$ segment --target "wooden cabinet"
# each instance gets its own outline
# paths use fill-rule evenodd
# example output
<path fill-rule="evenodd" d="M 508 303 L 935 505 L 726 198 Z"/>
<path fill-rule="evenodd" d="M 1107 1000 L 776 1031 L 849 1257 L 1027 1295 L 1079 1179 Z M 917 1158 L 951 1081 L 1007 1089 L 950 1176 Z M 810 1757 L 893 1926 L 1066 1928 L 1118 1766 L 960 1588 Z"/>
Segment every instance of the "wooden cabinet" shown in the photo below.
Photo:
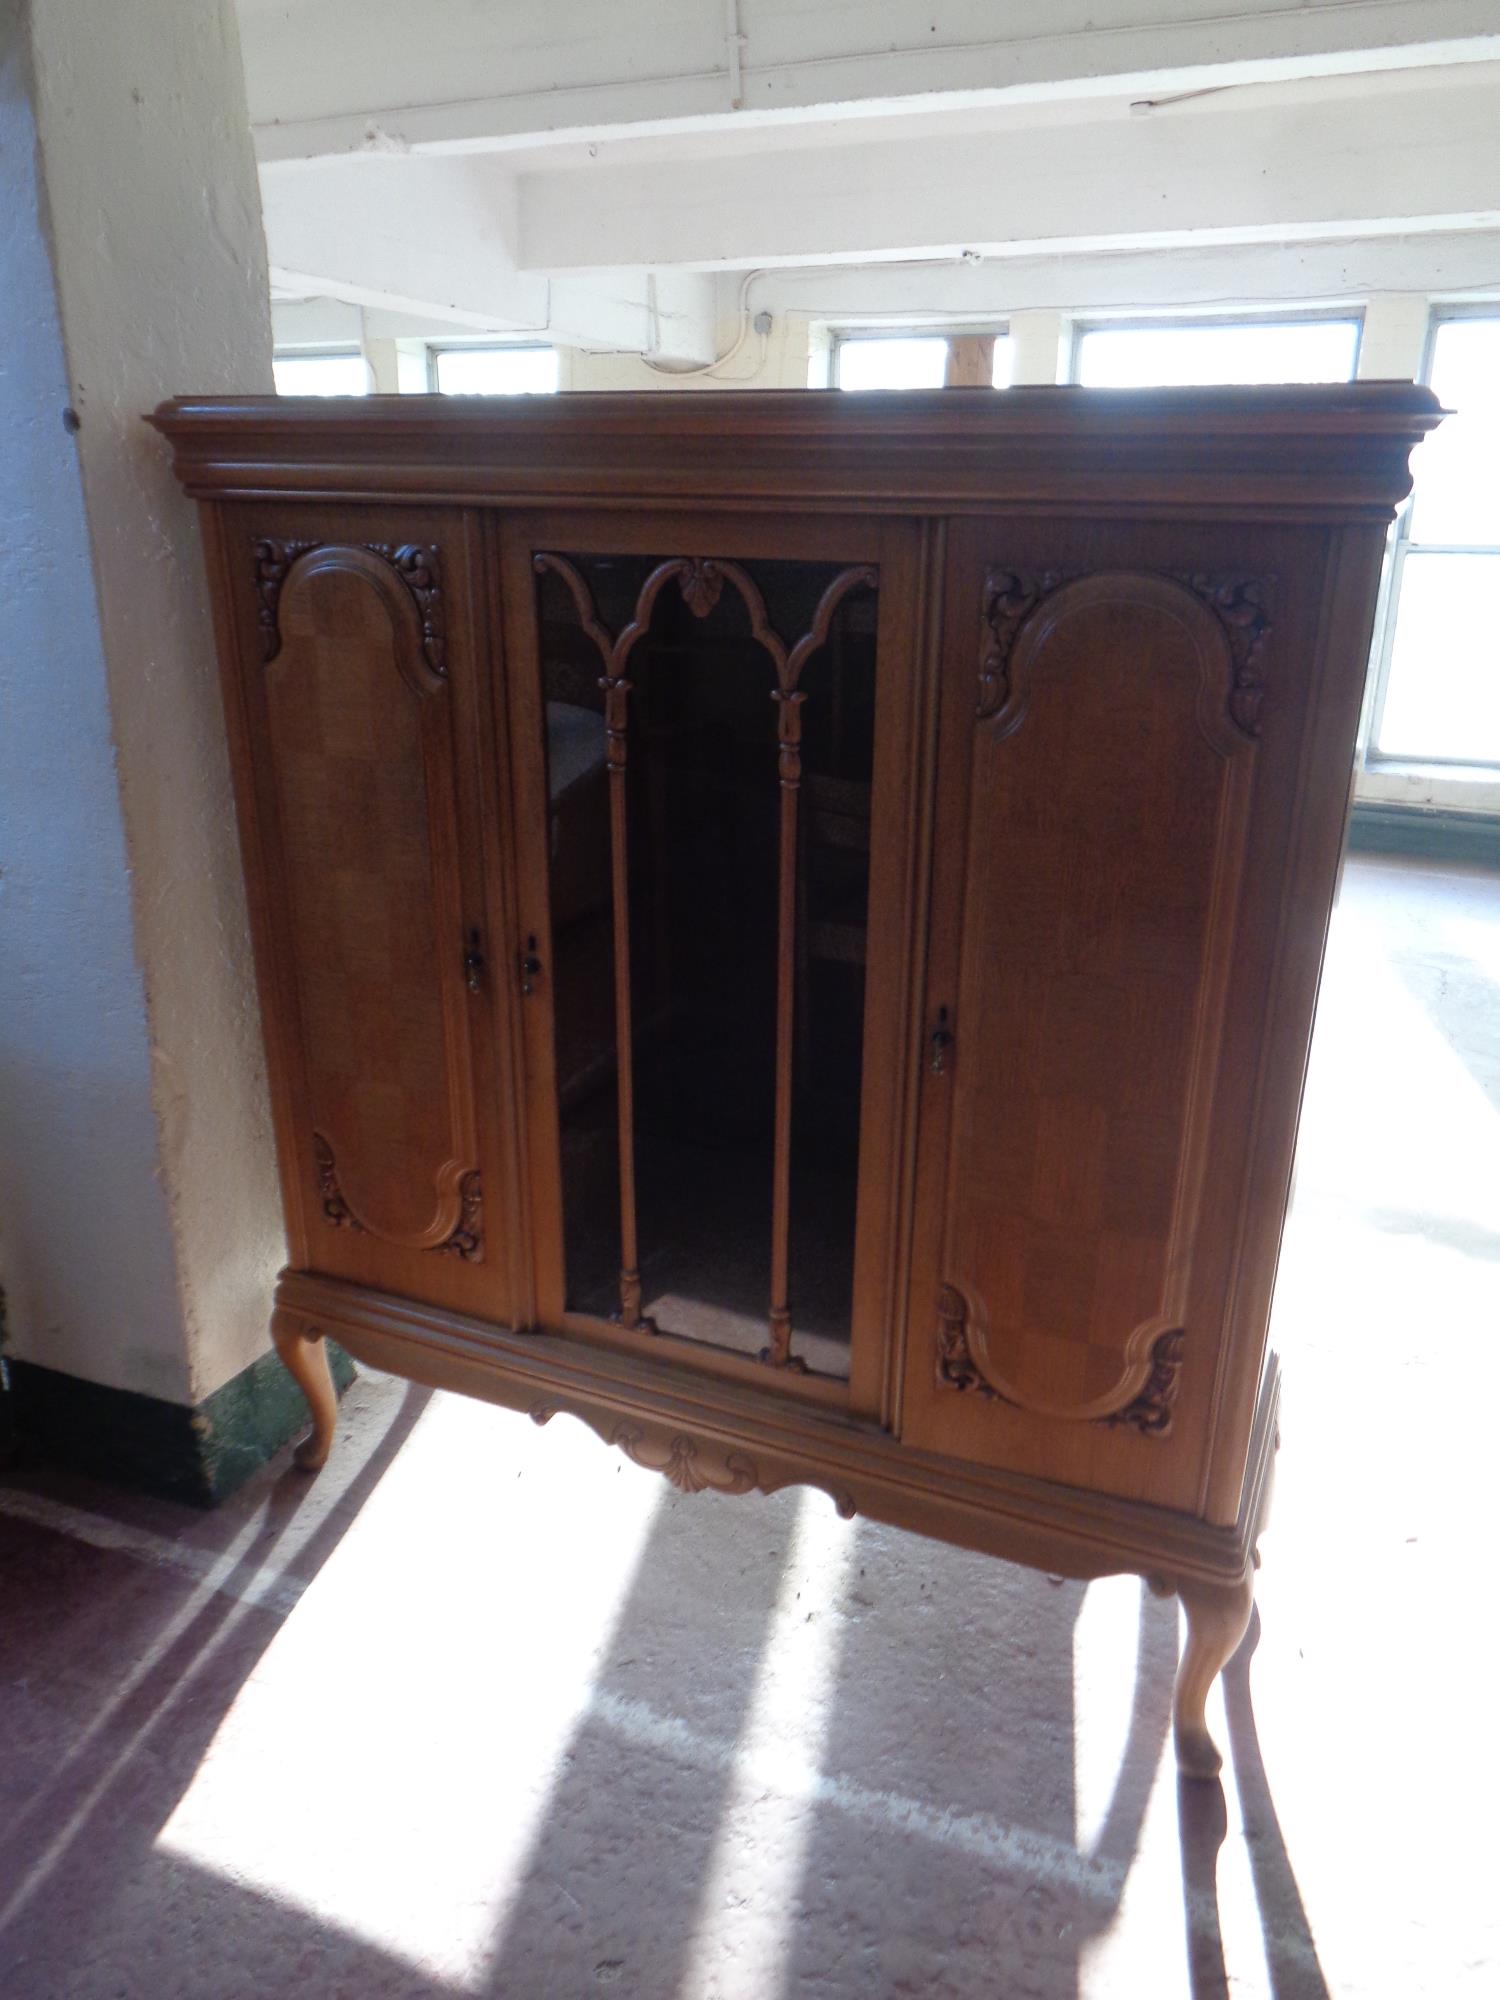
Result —
<path fill-rule="evenodd" d="M 1176 1732 L 1185 1770 L 1217 1767 L 1202 1719 L 1206 1688 L 1243 1631 L 1277 1414 L 1266 1330 L 1324 933 L 1335 885 L 1384 530 L 1435 402 L 1406 384 L 1284 391 L 578 398 L 520 405 L 178 401 L 155 416 L 204 512 L 291 1246 L 272 1327 L 316 1417 L 303 1462 L 326 1456 L 335 1416 L 321 1336 L 382 1367 L 549 1416 L 566 1412 L 690 1492 L 820 1485 L 840 1507 L 1079 1577 L 1135 1569 L 1188 1606 Z"/>

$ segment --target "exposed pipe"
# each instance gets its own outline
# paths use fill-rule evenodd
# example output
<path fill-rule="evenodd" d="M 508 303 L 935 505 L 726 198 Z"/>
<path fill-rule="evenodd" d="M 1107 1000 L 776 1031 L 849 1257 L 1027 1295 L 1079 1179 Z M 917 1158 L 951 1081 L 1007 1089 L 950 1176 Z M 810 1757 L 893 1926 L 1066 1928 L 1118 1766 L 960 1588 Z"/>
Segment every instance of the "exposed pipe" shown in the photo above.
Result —
<path fill-rule="evenodd" d="M 739 0 L 725 0 L 725 27 L 728 59 L 729 93 L 730 109 L 737 110 L 744 109 L 743 70 L 743 52 L 747 44 L 747 39 L 741 29 L 739 13 Z"/>

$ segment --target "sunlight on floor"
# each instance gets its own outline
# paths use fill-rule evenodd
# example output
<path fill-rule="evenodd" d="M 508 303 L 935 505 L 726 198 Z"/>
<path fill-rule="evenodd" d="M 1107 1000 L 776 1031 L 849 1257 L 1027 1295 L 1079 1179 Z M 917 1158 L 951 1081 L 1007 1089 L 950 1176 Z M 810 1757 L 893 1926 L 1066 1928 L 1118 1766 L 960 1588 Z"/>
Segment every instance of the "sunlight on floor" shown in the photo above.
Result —
<path fill-rule="evenodd" d="M 769 1756 L 816 1768 L 819 1762 L 839 1659 L 842 1592 L 855 1539 L 849 1523 L 837 1515 L 823 1494 L 800 1494 L 795 1537 L 786 1564 L 736 1762 L 736 1771 L 704 1883 L 690 1958 L 687 1991 L 714 1991 L 716 1963 L 730 1962 L 738 1991 L 775 1993 L 779 1982 L 813 1815 L 813 1801 L 805 1791 L 767 1787 L 755 1765 Z"/>
<path fill-rule="evenodd" d="M 216 1598 L 225 1583 L 248 1556 L 262 1529 L 267 1509 L 263 1505 L 246 1522 L 220 1558 L 162 1628 L 149 1648 L 122 1674 L 108 1702 L 102 1705 L 70 1747 L 67 1757 L 54 1773 L 54 1782 L 62 1781 L 70 1767 L 81 1768 L 92 1746 L 106 1738 L 112 1719 L 123 1711 L 140 1690 L 159 1677 L 161 1666 Z M 48 1879 L 54 1860 L 65 1853 L 81 1827 L 175 1697 L 175 1681 L 168 1686 L 131 1737 L 100 1764 L 69 1815 L 0 1905 L 0 1928 L 7 1927 Z M 211 1644 L 218 1645 L 237 1615 L 232 1611 L 227 1619 L 214 1627 Z"/>
<path fill-rule="evenodd" d="M 1090 1700 L 1076 1709 L 1074 1757 L 1075 1837 L 1080 1853 L 1090 1853 L 1098 1849 L 1114 1799 L 1137 1700 L 1141 1583 L 1132 1576 L 1102 1578 L 1088 1587 L 1074 1629 L 1074 1686 L 1090 1690 Z M 1156 1746 L 1158 1754 L 1166 1748 L 1167 1715 L 1162 1708 Z"/>
<path fill-rule="evenodd" d="M 1283 1450 L 1258 1597 L 1266 1633 L 1283 1635 L 1272 1682 L 1258 1661 L 1256 1712 L 1274 1718 L 1278 1804 L 1307 1905 L 1353 1991 L 1420 1992 L 1421 1938 L 1477 1936 L 1481 1912 L 1493 1904 L 1485 1845 L 1412 1835 L 1454 1823 L 1453 1785 L 1474 1784 L 1488 1797 L 1499 1777 L 1492 1743 L 1477 1742 L 1472 1718 L 1492 1707 L 1486 1661 L 1456 1639 L 1474 1590 L 1477 1525 L 1494 1515 L 1493 1425 L 1500 1375 L 1500 883 L 1482 870 L 1430 870 L 1411 862 L 1359 860 L 1347 867 L 1322 994 L 1271 1332 L 1284 1360 Z M 1409 1963 L 1390 1957 L 1388 1926 L 1371 1912 L 1402 1912 Z M 1317 1837 L 1331 1811 L 1339 1814 L 1340 1839 Z"/>
<path fill-rule="evenodd" d="M 1490 1786 L 1471 1720 L 1488 1705 L 1486 1659 L 1444 1637 L 1473 1588 L 1476 1524 L 1493 1509 L 1491 1419 L 1500 1389 L 1495 1297 L 1500 1241 L 1500 896 L 1486 878 L 1366 863 L 1349 868 L 1325 984 L 1272 1334 L 1288 1365 L 1279 1488 L 1260 1586 L 1259 1648 L 1212 1697 L 1210 1723 L 1227 1752 L 1224 1788 L 1178 1788 L 1168 1736 L 1177 1618 L 1132 1578 L 1058 1584 L 837 1515 L 816 1491 L 751 1502 L 679 1496 L 564 1419 L 546 1429 L 458 1399 L 435 1398 L 248 1678 L 156 1844 L 161 1851 L 386 1954 L 398 1990 L 493 1995 L 612 1984 L 662 2000 L 770 2000 L 802 1993 L 1007 1991 L 1041 1965 L 1076 2000 L 1150 1991 L 1410 1995 L 1439 1936 L 1452 1963 L 1482 1963 L 1489 1891 L 1483 1842 L 1457 1838 L 1454 1785 Z M 233 1597 L 279 1592 L 289 1546 L 313 1527 L 294 1513 L 263 1572 L 257 1515 L 214 1570 Z M 336 1458 L 316 1494 L 358 1469 Z"/>
<path fill-rule="evenodd" d="M 665 1486 L 610 1457 L 576 1425 L 555 1420 L 544 1439 L 527 1425 L 506 1427 L 507 1456 L 496 1457 L 496 1415 L 481 1405 L 440 1397 L 429 1407 L 349 1532 L 276 1637 L 225 1718 L 192 1785 L 158 1837 L 162 1848 L 309 1912 L 457 1984 L 474 1974 L 504 1922 L 506 1886 L 516 1883 L 577 1719 L 583 1710 Z M 529 1471 L 539 1450 L 550 1454 L 547 1515 L 533 1509 Z M 560 1455 L 577 1457 L 579 1481 L 557 1477 Z M 572 1516 L 556 1504 L 565 1489 L 580 1494 Z"/>

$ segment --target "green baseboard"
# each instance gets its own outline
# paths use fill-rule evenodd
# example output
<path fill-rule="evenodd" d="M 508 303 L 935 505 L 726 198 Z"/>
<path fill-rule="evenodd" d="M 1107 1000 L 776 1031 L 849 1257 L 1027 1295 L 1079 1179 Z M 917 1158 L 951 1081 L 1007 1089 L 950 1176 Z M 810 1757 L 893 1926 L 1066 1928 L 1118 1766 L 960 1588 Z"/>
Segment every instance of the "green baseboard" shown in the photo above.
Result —
<path fill-rule="evenodd" d="M 1355 804 L 1349 821 L 1348 846 L 1351 851 L 1415 856 L 1500 867 L 1500 816 L 1443 812 L 1405 806 Z"/>
<path fill-rule="evenodd" d="M 268 1352 L 194 1408 L 102 1385 L 19 1359 L 9 1359 L 9 1404 L 15 1454 L 51 1461 L 170 1498 L 210 1507 L 223 1500 L 308 1424 L 306 1402 L 275 1354 Z M 327 1344 L 335 1381 L 341 1392 L 355 1379 L 352 1361 L 331 1341 Z"/>

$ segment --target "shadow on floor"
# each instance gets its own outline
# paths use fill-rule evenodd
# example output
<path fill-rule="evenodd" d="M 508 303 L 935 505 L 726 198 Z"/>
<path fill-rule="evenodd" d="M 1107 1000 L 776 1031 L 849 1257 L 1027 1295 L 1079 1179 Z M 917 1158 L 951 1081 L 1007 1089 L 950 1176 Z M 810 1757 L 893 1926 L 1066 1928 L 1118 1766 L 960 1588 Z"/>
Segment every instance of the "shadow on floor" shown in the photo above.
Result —
<path fill-rule="evenodd" d="M 1176 1644 L 1175 1610 L 1142 1591 L 1135 1701 L 1114 1793 L 1092 1852 L 1080 1854 L 1074 1840 L 1074 1628 L 1085 1590 L 950 1549 L 928 1562 L 910 1538 L 865 1522 L 856 1526 L 839 1602 L 811 1612 L 837 1620 L 820 1743 L 809 1765 L 765 1755 L 735 1764 L 777 1609 L 785 1534 L 768 1547 L 752 1526 L 736 1534 L 732 1502 L 709 1501 L 725 1532 L 705 1538 L 699 1502 L 670 1504 L 657 1519 L 588 1713 L 577 1732 L 480 1990 L 486 1995 L 582 1994 L 614 1981 L 631 1994 L 827 2000 L 857 1994 L 1077 1996 L 1082 1947 L 1114 1921 L 1166 1740 Z M 702 1562 L 731 1563 L 733 1580 L 691 1575 Z M 916 1657 L 943 1659 L 940 1675 L 913 1672 Z M 733 1790 L 743 1822 L 725 1825 Z"/>
<path fill-rule="evenodd" d="M 310 1490 L 293 1471 L 267 1482 L 264 1515 L 216 1588 L 0 1516 L 0 1570 L 27 1616 L 0 1629 L 0 1988 L 10 2000 L 274 2000 L 296 1992 L 325 2000 L 444 2000 L 463 1991 L 505 2000 L 572 2000 L 605 1988 L 651 2000 L 827 2000 L 921 1994 L 924 2000 L 1076 2000 L 1087 1949 L 1116 1923 L 1168 1738 L 1177 1610 L 1141 1590 L 1134 1695 L 1111 1798 L 1087 1852 L 1075 1832 L 1075 1631 L 1085 1589 L 862 1522 L 849 1531 L 837 1588 L 807 1613 L 830 1621 L 799 1762 L 743 1755 L 775 1638 L 787 1632 L 790 1545 L 821 1496 L 795 1492 L 757 1503 L 668 1495 L 653 1521 L 588 1703 L 567 1745 L 528 1855 L 497 1908 L 490 1956 L 461 1988 L 339 1927 L 155 1845 L 228 1711 L 291 1607 L 245 1600 Z M 1232 1748 L 1277 2000 L 1327 1995 L 1259 1756 L 1248 1690 L 1256 1625 L 1227 1679 Z M 1226 1831 L 1222 1791 L 1185 1785 L 1178 1803 L 1194 2000 L 1229 1992 L 1216 1912 L 1216 1862 Z M 300 1586 L 325 1564 L 417 1422 L 427 1394 L 409 1388 L 375 1451 L 293 1566 Z M 318 1812 L 316 1773 L 286 1770 L 286 1811 Z M 434 1769 L 430 1813 L 443 1814 L 463 1776 Z M 508 1800 L 496 1795 L 476 1821 L 505 1826 Z M 326 1702 L 336 1728 L 338 1689 L 308 1688 L 307 1700 Z M 409 1839 L 409 1827 L 377 1827 L 371 1840 Z"/>
<path fill-rule="evenodd" d="M 303 1987 L 306 1968 L 330 1950 L 320 1926 L 153 1850 L 155 1837 L 188 1788 L 220 1723 L 300 1594 L 331 1555 L 411 1432 L 431 1393 L 409 1386 L 374 1451 L 275 1587 L 265 1590 L 265 1574 L 281 1540 L 313 1492 L 306 1475 L 291 1467 L 266 1481 L 262 1514 L 224 1513 L 223 1567 L 210 1582 L 0 1514 L 0 1565 L 8 1614 L 0 1624 L 0 1990 L 8 2000 L 175 2000 L 175 1996 L 336 1992 L 334 1986 Z M 288 1811 L 295 1811 L 307 1774 L 287 1772 Z M 360 1980 L 346 1989 L 352 1994 L 397 1989 Z M 212 1560 L 214 1540 L 199 1533 L 193 1547 Z M 310 1700 L 337 1698 L 311 1689 Z"/>
<path fill-rule="evenodd" d="M 1392 950 L 1389 961 L 1410 994 L 1420 1004 L 1453 1053 L 1487 1097 L 1492 1108 L 1500 1112 L 1500 986 L 1484 964 L 1451 950 Z"/>
<path fill-rule="evenodd" d="M 1255 1610 L 1245 1639 L 1224 1672 L 1223 1687 L 1229 1726 L 1229 1756 L 1235 1780 L 1274 2000 L 1331 2000 L 1273 1802 L 1258 1737 L 1250 1691 L 1250 1664 L 1261 1635 L 1259 1610 Z M 1231 1991 L 1218 1910 L 1217 1862 L 1228 1832 L 1227 1804 L 1222 1784 L 1179 1780 L 1178 1791 L 1179 1832 L 1188 1917 L 1187 1940 L 1193 2000 L 1226 2000 Z"/>

